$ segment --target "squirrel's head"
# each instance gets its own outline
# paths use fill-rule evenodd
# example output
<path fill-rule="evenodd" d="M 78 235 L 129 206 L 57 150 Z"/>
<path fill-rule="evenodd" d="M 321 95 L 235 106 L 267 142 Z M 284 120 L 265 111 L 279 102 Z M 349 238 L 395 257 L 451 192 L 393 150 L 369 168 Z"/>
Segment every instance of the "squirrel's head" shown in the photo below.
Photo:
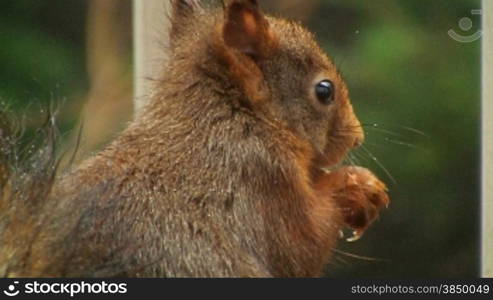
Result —
<path fill-rule="evenodd" d="M 349 150 L 363 143 L 364 135 L 360 124 L 352 109 L 347 88 L 335 65 L 319 46 L 310 32 L 303 28 L 300 24 L 264 15 L 260 10 L 256 0 L 239 0 L 223 1 L 224 9 L 208 11 L 201 7 L 199 0 L 173 0 L 174 11 L 172 19 L 171 48 L 181 58 L 200 52 L 198 39 L 206 40 L 207 48 L 203 49 L 208 55 L 200 60 L 204 62 L 214 60 L 221 68 L 210 72 L 219 72 L 218 80 L 226 80 L 237 91 L 228 93 L 237 97 L 240 104 L 271 122 L 276 124 L 308 142 L 317 154 L 324 158 L 322 165 L 331 166 L 342 160 Z"/>

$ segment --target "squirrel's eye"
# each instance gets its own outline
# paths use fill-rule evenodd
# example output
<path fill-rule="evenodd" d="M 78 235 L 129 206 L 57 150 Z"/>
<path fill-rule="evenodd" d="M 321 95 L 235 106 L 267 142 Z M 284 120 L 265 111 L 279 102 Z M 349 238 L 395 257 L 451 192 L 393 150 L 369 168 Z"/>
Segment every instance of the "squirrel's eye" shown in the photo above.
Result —
<path fill-rule="evenodd" d="M 327 105 L 331 104 L 333 101 L 335 92 L 333 83 L 329 80 L 323 80 L 316 85 L 315 90 L 316 95 L 318 99 L 322 104 Z"/>

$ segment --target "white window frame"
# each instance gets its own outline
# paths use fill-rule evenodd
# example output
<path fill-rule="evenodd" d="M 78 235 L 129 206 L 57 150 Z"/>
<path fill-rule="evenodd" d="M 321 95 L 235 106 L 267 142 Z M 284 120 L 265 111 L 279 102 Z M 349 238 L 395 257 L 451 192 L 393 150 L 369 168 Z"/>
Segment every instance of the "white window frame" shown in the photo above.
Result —
<path fill-rule="evenodd" d="M 481 276 L 490 278 L 493 277 L 493 0 L 483 0 L 482 11 L 483 24 L 482 51 L 482 124 L 482 221 L 481 228 L 482 235 L 481 258 Z"/>

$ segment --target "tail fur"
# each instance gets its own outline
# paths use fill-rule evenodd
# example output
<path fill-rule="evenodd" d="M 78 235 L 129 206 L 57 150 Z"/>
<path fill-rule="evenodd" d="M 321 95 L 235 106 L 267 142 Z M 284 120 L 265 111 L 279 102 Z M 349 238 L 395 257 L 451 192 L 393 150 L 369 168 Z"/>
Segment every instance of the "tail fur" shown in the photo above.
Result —
<path fill-rule="evenodd" d="M 31 247 L 43 224 L 43 208 L 46 204 L 55 179 L 58 162 L 55 152 L 56 138 L 57 134 L 54 113 L 48 113 L 47 119 L 43 127 L 38 130 L 31 141 L 23 143 L 21 139 L 23 132 L 10 115 L 6 109 L 0 109 L 0 277 L 16 277 L 15 270 L 22 269 L 30 256 Z"/>

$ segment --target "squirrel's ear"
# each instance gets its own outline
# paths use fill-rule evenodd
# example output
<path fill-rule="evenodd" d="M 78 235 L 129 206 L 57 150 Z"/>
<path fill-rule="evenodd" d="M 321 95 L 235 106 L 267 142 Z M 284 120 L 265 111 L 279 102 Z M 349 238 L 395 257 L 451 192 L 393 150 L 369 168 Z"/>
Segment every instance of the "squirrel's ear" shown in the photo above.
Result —
<path fill-rule="evenodd" d="M 181 32 L 184 27 L 188 23 L 192 21 L 190 20 L 197 11 L 201 10 L 200 0 L 171 0 L 171 38 L 172 40 L 178 36 Z"/>
<path fill-rule="evenodd" d="M 232 0 L 226 5 L 224 14 L 225 14 L 224 24 L 222 33 L 225 44 L 230 47 L 234 48 L 251 57 L 261 59 L 269 56 L 274 49 L 276 44 L 276 40 L 271 31 L 268 21 L 260 10 L 258 6 L 257 0 Z"/>
<path fill-rule="evenodd" d="M 173 18 L 181 17 L 185 17 L 190 14 L 192 14 L 195 10 L 200 9 L 200 0 L 171 0 Z"/>

